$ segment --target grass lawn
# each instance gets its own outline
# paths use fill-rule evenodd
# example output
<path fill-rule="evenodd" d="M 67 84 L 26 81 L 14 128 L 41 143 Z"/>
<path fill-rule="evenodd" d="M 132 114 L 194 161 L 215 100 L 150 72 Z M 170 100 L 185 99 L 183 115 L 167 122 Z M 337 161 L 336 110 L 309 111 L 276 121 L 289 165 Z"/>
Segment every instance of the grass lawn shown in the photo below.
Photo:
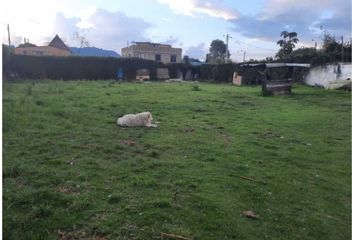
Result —
<path fill-rule="evenodd" d="M 224 84 L 198 84 L 200 91 L 191 84 L 165 83 L 141 84 L 126 83 L 120 84 L 107 81 L 28 81 L 3 84 L 3 239 L 153 239 L 163 232 L 196 239 L 351 239 L 351 92 L 330 91 L 295 84 L 293 96 L 261 97 L 259 87 L 236 87 Z M 116 125 L 117 116 L 149 110 L 159 123 L 157 128 L 121 128 Z M 247 218 L 240 215 L 249 209 L 259 215 L 258 219 Z"/>

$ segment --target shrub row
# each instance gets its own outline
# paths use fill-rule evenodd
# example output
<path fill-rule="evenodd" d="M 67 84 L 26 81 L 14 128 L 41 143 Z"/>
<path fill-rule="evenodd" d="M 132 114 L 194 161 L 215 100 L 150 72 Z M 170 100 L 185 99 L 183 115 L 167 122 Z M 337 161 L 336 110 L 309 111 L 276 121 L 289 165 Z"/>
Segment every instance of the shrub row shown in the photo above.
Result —
<path fill-rule="evenodd" d="M 117 72 L 120 67 L 123 71 L 123 80 L 128 81 L 135 80 L 137 70 L 144 68 L 150 70 L 150 79 L 156 79 L 156 69 L 161 67 L 169 69 L 170 78 L 178 78 L 182 76 L 185 80 L 189 76 L 190 80 L 196 79 L 202 81 L 231 82 L 233 73 L 235 70 L 235 64 L 231 64 L 215 65 L 207 64 L 199 66 L 193 66 L 189 64 L 178 63 L 176 64 L 163 64 L 154 61 L 130 58 L 114 58 L 92 57 L 76 57 L 78 56 L 66 57 L 34 56 L 18 55 L 10 54 L 3 51 L 3 70 L 4 78 L 9 78 L 12 74 L 19 78 L 28 79 L 58 79 L 65 80 L 86 79 L 90 80 L 107 79 L 117 79 Z"/>
<path fill-rule="evenodd" d="M 98 57 L 53 57 L 43 56 L 39 57 L 33 56 L 15 55 L 11 55 L 4 59 L 4 68 L 7 70 L 3 72 L 8 75 L 12 72 L 21 78 L 38 79 L 60 79 L 64 80 L 83 79 L 95 80 L 100 79 L 113 79 L 117 78 L 117 72 L 120 67 L 123 71 L 123 80 L 131 80 L 136 78 L 136 70 L 143 68 L 149 69 L 151 73 L 151 78 L 156 80 L 156 68 L 161 67 L 162 64 L 152 61 L 137 59 L 100 58 Z"/>
<path fill-rule="evenodd" d="M 262 69 L 261 67 L 253 68 L 245 68 L 240 66 L 240 64 L 222 64 L 218 65 L 210 64 L 205 64 L 196 66 L 184 63 L 166 64 L 159 63 L 154 61 L 130 58 L 114 58 L 92 57 L 80 57 L 76 56 L 68 57 L 61 57 L 13 55 L 3 44 L 3 78 L 5 79 L 13 75 L 19 78 L 28 79 L 59 79 L 66 80 L 85 79 L 89 80 L 110 79 L 117 79 L 117 72 L 120 67 L 123 71 L 123 80 L 128 81 L 135 80 L 137 70 L 144 68 L 149 70 L 151 80 L 156 79 L 156 69 L 162 67 L 169 69 L 170 78 L 179 78 L 182 74 L 183 79 L 203 81 L 222 82 L 231 82 L 234 71 L 243 77 L 244 84 L 259 84 L 259 73 Z M 303 62 L 320 63 L 328 61 L 327 55 L 320 55 L 311 57 L 303 56 L 295 56 L 291 59 L 281 61 L 289 62 Z M 302 80 L 304 73 L 304 69 L 295 69 L 294 73 L 292 77 L 296 80 Z M 286 72 L 277 73 L 280 77 Z M 284 68 L 282 71 L 288 71 Z"/>

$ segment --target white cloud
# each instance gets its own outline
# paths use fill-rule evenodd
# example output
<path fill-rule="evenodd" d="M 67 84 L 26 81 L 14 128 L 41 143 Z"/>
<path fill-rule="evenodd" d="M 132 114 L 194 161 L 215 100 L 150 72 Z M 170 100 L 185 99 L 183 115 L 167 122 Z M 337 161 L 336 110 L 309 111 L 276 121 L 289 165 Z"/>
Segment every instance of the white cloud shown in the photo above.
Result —
<path fill-rule="evenodd" d="M 324 8 L 328 8 L 333 1 L 329 0 L 275 0 L 271 0 L 266 2 L 260 14 L 261 16 L 260 20 L 265 20 L 274 18 L 278 16 L 282 16 L 284 13 L 292 10 L 296 11 L 300 9 L 304 11 L 308 10 L 307 11 L 312 13 L 316 12 L 320 13 Z M 305 13 L 307 12 L 302 12 Z M 300 14 L 299 17 L 301 16 Z"/>
<path fill-rule="evenodd" d="M 233 30 L 239 33 L 246 37 L 253 38 L 257 38 L 269 41 L 275 41 L 280 38 L 280 32 L 285 30 L 290 31 L 294 31 L 298 33 L 298 37 L 302 44 L 310 43 L 312 39 L 319 38 L 322 33 L 321 26 L 332 34 L 339 35 L 343 35 L 348 38 L 351 36 L 351 1 L 349 0 L 290 0 L 271 0 L 264 3 L 262 10 L 255 17 L 242 16 L 234 20 L 229 21 L 234 24 Z"/>
<path fill-rule="evenodd" d="M 167 39 L 159 43 L 173 45 L 177 44 L 178 40 L 179 40 L 178 37 L 171 36 L 170 35 Z"/>
<path fill-rule="evenodd" d="M 10 1 L 2 1 L 2 14 L 1 18 L 3 27 L 2 30 L 2 38 L 3 42 L 7 42 L 7 36 L 6 25 L 9 24 L 10 26 L 11 40 L 11 44 L 16 45 L 22 42 L 24 38 L 29 38 L 31 42 L 37 43 L 41 43 L 43 32 L 47 32 L 51 30 L 52 23 L 55 17 L 55 14 L 53 14 L 57 5 L 61 5 L 55 0 L 51 1 L 53 2 L 42 0 L 37 0 L 36 2 L 16 0 Z"/>
<path fill-rule="evenodd" d="M 205 58 L 206 54 L 205 45 L 205 43 L 201 43 L 196 46 L 192 46 L 187 49 L 185 55 L 188 55 L 189 57 L 196 58 L 201 60 Z"/>
<path fill-rule="evenodd" d="M 159 0 L 157 1 L 163 4 L 167 4 L 176 14 L 181 14 L 189 16 L 195 16 L 195 13 L 203 13 L 213 17 L 219 17 L 228 20 L 234 19 L 238 18 L 238 14 L 235 10 L 223 5 L 221 1 L 212 0 L 208 1 L 196 0 Z"/>
<path fill-rule="evenodd" d="M 165 22 L 171 23 L 173 20 L 169 18 L 162 17 L 161 20 Z"/>
<path fill-rule="evenodd" d="M 79 15 L 81 20 L 81 22 L 77 24 L 78 27 L 83 28 L 90 28 L 94 26 L 89 20 L 90 17 L 96 12 L 98 8 L 94 6 L 90 6 L 92 7 L 89 7 L 80 11 Z"/>
<path fill-rule="evenodd" d="M 45 20 L 40 15 L 37 21 L 34 14 L 25 14 L 22 18 L 11 18 L 11 13 L 6 17 L 9 19 L 11 30 L 12 44 L 17 46 L 22 41 L 24 37 L 29 38 L 31 42 L 37 45 L 45 45 L 57 34 L 62 38 L 67 45 L 72 46 L 78 46 L 78 42 L 74 38 L 74 33 L 77 32 L 85 37 L 92 46 L 116 51 L 120 53 L 122 47 L 126 46 L 128 41 L 149 41 L 146 32 L 153 25 L 140 18 L 130 17 L 121 12 L 110 12 L 100 8 L 90 7 L 80 11 L 70 17 L 61 12 L 57 14 L 53 9 L 51 17 Z M 7 38 L 6 25 L 4 25 L 3 36 L 3 42 L 7 42 Z M 32 23 L 29 19 L 33 19 Z"/>
<path fill-rule="evenodd" d="M 121 12 L 110 12 L 102 9 L 98 9 L 86 20 L 93 25 L 90 29 L 89 27 L 87 37 L 90 42 L 97 47 L 112 49 L 120 52 L 121 48 L 126 46 L 128 41 L 146 41 L 150 40 L 146 36 L 146 30 L 152 27 L 152 24 L 146 22 L 140 18 L 130 17 Z"/>

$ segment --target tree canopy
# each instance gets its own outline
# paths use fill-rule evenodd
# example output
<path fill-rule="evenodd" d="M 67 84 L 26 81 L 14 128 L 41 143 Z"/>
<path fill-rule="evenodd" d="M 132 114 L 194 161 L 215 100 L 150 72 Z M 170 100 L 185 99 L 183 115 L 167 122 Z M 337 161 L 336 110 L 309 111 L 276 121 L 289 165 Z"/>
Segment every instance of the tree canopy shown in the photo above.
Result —
<path fill-rule="evenodd" d="M 189 57 L 188 55 L 184 55 L 182 61 L 182 62 L 187 64 L 193 62 L 200 62 L 200 60 L 195 58 Z"/>
<path fill-rule="evenodd" d="M 295 32 L 290 32 L 284 31 L 279 35 L 284 38 L 280 40 L 277 43 L 281 48 L 275 56 L 281 59 L 285 58 L 290 55 L 295 47 L 295 45 L 299 40 L 297 37 L 297 33 Z"/>
<path fill-rule="evenodd" d="M 213 40 L 210 45 L 209 52 L 207 55 L 207 59 L 206 60 L 208 63 L 212 63 L 216 64 L 225 63 L 226 53 L 227 49 L 226 45 L 222 40 L 216 39 L 217 40 Z"/>

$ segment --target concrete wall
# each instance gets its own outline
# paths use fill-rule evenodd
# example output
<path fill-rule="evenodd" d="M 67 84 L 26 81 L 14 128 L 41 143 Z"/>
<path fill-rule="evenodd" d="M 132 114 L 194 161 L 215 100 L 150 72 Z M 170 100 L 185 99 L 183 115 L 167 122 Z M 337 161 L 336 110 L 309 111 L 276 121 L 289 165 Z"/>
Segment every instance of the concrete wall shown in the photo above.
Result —
<path fill-rule="evenodd" d="M 311 68 L 308 75 L 305 78 L 305 84 L 313 86 L 321 86 L 327 89 L 332 89 L 337 88 L 351 81 L 352 77 L 352 63 L 339 63 L 337 64 L 328 64 Z"/>
<path fill-rule="evenodd" d="M 155 55 L 158 54 L 161 56 L 161 62 L 166 63 L 171 63 L 171 55 L 177 56 L 176 57 L 176 63 L 178 63 L 182 62 L 182 49 L 180 48 L 173 48 L 169 45 L 160 44 L 148 43 L 143 43 L 145 44 L 141 44 L 133 45 L 129 47 L 122 48 L 121 53 L 122 53 L 122 57 L 132 57 L 155 61 Z"/>

